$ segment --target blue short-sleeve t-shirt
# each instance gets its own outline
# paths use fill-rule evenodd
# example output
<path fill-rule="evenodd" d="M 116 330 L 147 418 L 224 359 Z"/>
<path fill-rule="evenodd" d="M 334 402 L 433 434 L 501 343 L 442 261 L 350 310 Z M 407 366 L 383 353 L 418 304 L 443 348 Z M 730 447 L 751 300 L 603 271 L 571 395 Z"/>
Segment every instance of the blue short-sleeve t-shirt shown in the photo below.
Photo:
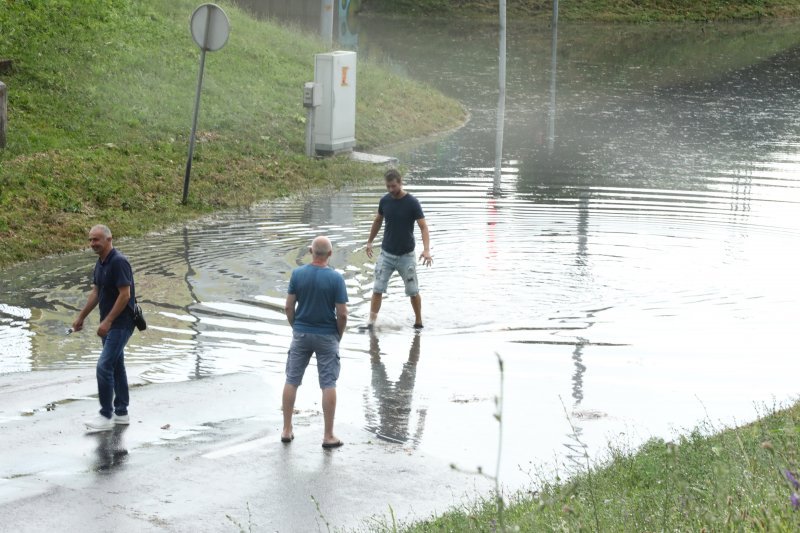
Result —
<path fill-rule="evenodd" d="M 382 250 L 394 255 L 403 255 L 413 252 L 415 248 L 414 229 L 414 222 L 425 217 L 420 203 L 411 193 L 406 193 L 402 198 L 396 199 L 388 193 L 379 200 L 378 213 L 384 217 L 385 223 L 382 245 Z"/>
<path fill-rule="evenodd" d="M 119 295 L 119 287 L 130 286 L 130 299 L 126 311 L 119 314 L 112 323 L 111 329 L 133 329 L 133 315 L 135 296 L 135 290 L 132 269 L 128 259 L 113 247 L 103 262 L 99 258 L 93 271 L 93 282 L 98 291 L 98 305 L 100 313 L 101 321 L 107 316 L 113 307 Z"/>
<path fill-rule="evenodd" d="M 330 267 L 322 267 L 310 264 L 293 269 L 290 279 L 288 293 L 296 296 L 297 304 L 293 329 L 297 332 L 323 334 L 338 334 L 335 305 L 348 302 L 348 297 L 343 276 Z"/>

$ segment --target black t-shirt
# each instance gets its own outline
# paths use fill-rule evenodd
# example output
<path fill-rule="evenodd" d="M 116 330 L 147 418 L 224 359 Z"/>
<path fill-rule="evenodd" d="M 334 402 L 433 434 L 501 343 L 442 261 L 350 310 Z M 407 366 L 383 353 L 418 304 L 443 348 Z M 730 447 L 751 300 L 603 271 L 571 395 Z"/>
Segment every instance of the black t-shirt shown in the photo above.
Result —
<path fill-rule="evenodd" d="M 132 269 L 128 259 L 113 247 L 103 263 L 99 258 L 93 271 L 93 282 L 98 290 L 98 303 L 101 321 L 107 316 L 113 307 L 119 295 L 119 287 L 130 286 L 130 299 L 126 310 L 119 315 L 112 323 L 111 329 L 133 329 L 133 317 L 135 290 Z"/>
<path fill-rule="evenodd" d="M 394 255 L 403 255 L 414 251 L 415 247 L 414 230 L 414 224 L 417 220 L 425 218 L 419 201 L 412 194 L 406 193 L 401 199 L 395 199 L 388 193 L 380 199 L 378 213 L 384 217 L 385 225 L 382 246 L 382 250 Z"/>

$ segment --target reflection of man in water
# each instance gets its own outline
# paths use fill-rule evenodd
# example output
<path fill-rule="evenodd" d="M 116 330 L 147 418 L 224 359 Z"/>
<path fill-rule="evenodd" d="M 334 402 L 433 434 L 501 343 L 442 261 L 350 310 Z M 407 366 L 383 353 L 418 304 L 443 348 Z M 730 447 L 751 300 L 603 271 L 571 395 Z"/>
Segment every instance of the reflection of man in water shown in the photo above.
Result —
<path fill-rule="evenodd" d="M 127 458 L 128 452 L 122 438 L 123 434 L 128 427 L 127 425 L 116 425 L 112 432 L 98 432 L 93 434 L 97 439 L 97 444 L 94 470 L 98 472 L 104 472 L 109 471 L 123 464 Z"/>
<path fill-rule="evenodd" d="M 410 437 L 408 428 L 409 424 L 417 364 L 420 353 L 420 333 L 415 334 L 409 353 L 408 360 L 404 363 L 399 379 L 393 383 L 389 381 L 384 363 L 381 361 L 378 337 L 370 331 L 370 349 L 372 373 L 372 386 L 374 395 L 377 401 L 377 417 L 374 409 L 367 399 L 367 429 L 375 434 L 380 439 L 403 444 L 411 438 L 415 445 L 419 443 L 424 423 L 425 411 L 420 409 L 416 432 Z"/>

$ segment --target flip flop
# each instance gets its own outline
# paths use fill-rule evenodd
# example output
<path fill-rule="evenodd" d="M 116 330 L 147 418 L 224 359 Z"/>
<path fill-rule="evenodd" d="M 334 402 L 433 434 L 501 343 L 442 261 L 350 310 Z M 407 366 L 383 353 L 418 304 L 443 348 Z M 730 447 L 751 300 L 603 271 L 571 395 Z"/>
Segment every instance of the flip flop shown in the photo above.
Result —
<path fill-rule="evenodd" d="M 290 437 L 281 437 L 281 442 L 284 443 L 290 443 L 293 441 L 294 437 L 293 433 Z"/>
<path fill-rule="evenodd" d="M 337 448 L 343 446 L 343 441 L 339 440 L 335 441 L 337 442 L 326 443 L 322 443 L 322 447 L 325 449 L 332 449 Z"/>

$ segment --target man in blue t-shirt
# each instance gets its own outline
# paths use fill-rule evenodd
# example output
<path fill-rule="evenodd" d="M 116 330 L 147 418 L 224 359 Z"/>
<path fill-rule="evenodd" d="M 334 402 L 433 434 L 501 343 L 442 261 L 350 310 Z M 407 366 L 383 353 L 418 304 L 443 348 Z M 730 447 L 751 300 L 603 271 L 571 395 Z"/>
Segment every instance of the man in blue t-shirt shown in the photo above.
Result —
<path fill-rule="evenodd" d="M 297 390 L 301 383 L 312 354 L 316 354 L 324 420 L 324 432 L 322 447 L 327 449 L 341 447 L 343 442 L 334 435 L 333 426 L 336 403 L 336 384 L 340 369 L 339 344 L 346 328 L 348 296 L 343 276 L 327 265 L 332 253 L 332 245 L 327 237 L 317 236 L 309 248 L 312 255 L 312 262 L 292 270 L 285 306 L 286 317 L 294 332 L 286 363 L 286 380 L 282 397 L 284 425 L 281 435 L 281 442 L 290 443 L 294 438 L 292 420 Z"/>
<path fill-rule="evenodd" d="M 96 333 L 102 340 L 103 349 L 97 363 L 96 372 L 100 406 L 99 415 L 85 424 L 89 432 L 113 430 L 114 425 L 126 425 L 130 423 L 128 414 L 129 396 L 128 382 L 124 361 L 124 349 L 134 329 L 133 317 L 134 313 L 135 289 L 132 268 L 126 257 L 113 247 L 111 230 L 105 225 L 96 225 L 89 231 L 89 243 L 98 260 L 94 267 L 92 290 L 85 305 L 72 325 L 73 331 L 80 331 L 86 318 L 95 307 L 99 306 L 101 320 Z"/>
<path fill-rule="evenodd" d="M 401 174 L 396 170 L 391 168 L 384 175 L 387 192 L 380 200 L 377 214 L 372 224 L 366 246 L 366 253 L 369 258 L 373 258 L 373 242 L 385 220 L 386 221 L 380 255 L 375 265 L 375 276 L 368 328 L 374 325 L 381 306 L 383 295 L 387 290 L 390 277 L 396 270 L 400 275 L 404 283 L 406 296 L 409 296 L 415 318 L 414 327 L 418 329 L 423 327 L 421 312 L 421 297 L 419 293 L 416 269 L 414 229 L 415 221 L 420 228 L 423 245 L 423 250 L 419 258 L 427 266 L 432 265 L 433 261 L 430 251 L 429 232 L 420 203 L 414 196 L 403 190 Z"/>

